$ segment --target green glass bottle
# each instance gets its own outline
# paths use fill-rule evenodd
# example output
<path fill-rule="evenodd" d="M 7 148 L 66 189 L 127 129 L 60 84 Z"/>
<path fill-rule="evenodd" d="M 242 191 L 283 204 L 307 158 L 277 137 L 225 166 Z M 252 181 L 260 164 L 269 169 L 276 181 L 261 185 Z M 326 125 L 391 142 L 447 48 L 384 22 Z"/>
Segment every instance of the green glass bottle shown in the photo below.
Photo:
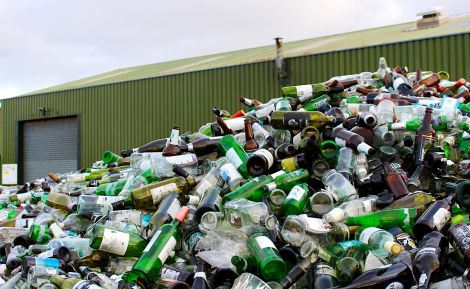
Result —
<path fill-rule="evenodd" d="M 124 180 L 119 180 L 114 182 L 102 184 L 97 187 L 95 191 L 96 195 L 117 196 L 121 191 L 124 187 L 127 181 L 126 179 L 122 179 Z"/>
<path fill-rule="evenodd" d="M 291 215 L 298 215 L 303 213 L 305 207 L 308 202 L 309 196 L 310 191 L 308 185 L 302 182 L 301 184 L 294 186 L 289 193 L 283 203 L 281 207 L 281 211 L 284 216 Z"/>
<path fill-rule="evenodd" d="M 281 175 L 277 177 L 271 182 L 265 185 L 265 189 L 268 191 L 271 191 L 275 189 L 280 189 L 285 191 L 289 191 L 295 186 L 299 184 L 307 181 L 310 177 L 310 176 L 309 172 L 305 169 L 299 169 L 282 175 Z"/>
<path fill-rule="evenodd" d="M 375 212 L 370 214 L 354 217 L 350 217 L 346 218 L 346 224 L 349 226 L 359 226 L 364 228 L 369 227 L 376 227 L 386 229 L 390 229 L 394 227 L 401 227 L 404 231 L 411 232 L 417 216 L 416 208 L 401 208 L 399 209 L 387 210 L 383 210 Z"/>
<path fill-rule="evenodd" d="M 175 218 L 171 223 L 163 225 L 156 233 L 142 252 L 140 257 L 134 265 L 131 271 L 124 273 L 123 280 L 129 283 L 139 280 L 143 281 L 146 285 L 160 277 L 159 272 L 168 258 L 170 253 L 174 250 L 181 237 L 179 230 L 180 225 L 186 217 L 189 211 L 188 207 L 182 207 Z"/>
<path fill-rule="evenodd" d="M 328 102 L 330 98 L 327 94 L 324 94 L 312 100 L 305 104 L 303 108 L 307 111 L 317 111 L 320 106 L 328 103 Z"/>
<path fill-rule="evenodd" d="M 138 235 L 130 232 L 123 232 L 108 228 L 102 225 L 95 225 L 91 233 L 90 240 L 90 248 L 96 249 L 114 254 L 121 256 L 132 257 L 137 257 L 141 255 L 143 250 L 146 246 L 148 242 L 144 239 Z"/>
<path fill-rule="evenodd" d="M 187 193 L 189 188 L 194 186 L 195 182 L 193 178 L 186 179 L 183 177 L 174 177 L 166 180 L 151 184 L 132 190 L 131 195 L 136 209 L 154 209 L 165 197 L 174 192 L 179 194 L 183 194 Z"/>
<path fill-rule="evenodd" d="M 43 225 L 33 224 L 30 228 L 29 235 L 32 240 L 39 244 L 45 244 L 49 242 L 52 238 L 52 233 L 50 229 L 47 225 Z"/>
<path fill-rule="evenodd" d="M 120 159 L 122 158 L 122 157 L 116 154 L 111 151 L 107 151 L 103 153 L 102 159 L 105 164 L 108 164 L 116 162 Z"/>
<path fill-rule="evenodd" d="M 227 194 L 222 198 L 222 202 L 225 203 L 228 201 L 237 200 L 242 198 L 253 201 L 261 201 L 263 197 L 266 193 L 265 186 L 266 185 L 282 175 L 286 172 L 282 170 L 270 175 L 263 175 L 252 179 L 243 185 L 231 192 Z"/>
<path fill-rule="evenodd" d="M 319 96 L 327 91 L 327 86 L 323 83 L 319 83 L 315 84 L 311 84 L 294 86 L 287 86 L 282 88 L 282 92 L 285 97 L 302 97 L 307 98 L 313 96 Z"/>
<path fill-rule="evenodd" d="M 250 176 L 247 168 L 247 164 L 248 156 L 243 148 L 237 141 L 233 135 L 224 135 L 220 140 L 219 144 L 219 148 L 220 154 L 226 156 L 229 161 L 235 166 L 241 175 L 245 178 L 249 178 Z"/>
<path fill-rule="evenodd" d="M 286 265 L 284 261 L 280 256 L 278 251 L 276 247 L 271 240 L 262 232 L 254 232 L 248 239 L 247 244 L 250 252 L 254 258 L 257 264 L 259 272 L 263 278 L 267 281 L 274 281 L 279 280 L 285 276 L 287 272 Z"/>
<path fill-rule="evenodd" d="M 304 111 L 306 112 L 298 111 L 273 111 L 271 115 L 271 126 L 276 129 L 280 129 L 299 130 L 309 126 L 320 128 L 331 122 L 334 118 L 332 116 L 328 116 L 321 112 L 317 111 Z"/>

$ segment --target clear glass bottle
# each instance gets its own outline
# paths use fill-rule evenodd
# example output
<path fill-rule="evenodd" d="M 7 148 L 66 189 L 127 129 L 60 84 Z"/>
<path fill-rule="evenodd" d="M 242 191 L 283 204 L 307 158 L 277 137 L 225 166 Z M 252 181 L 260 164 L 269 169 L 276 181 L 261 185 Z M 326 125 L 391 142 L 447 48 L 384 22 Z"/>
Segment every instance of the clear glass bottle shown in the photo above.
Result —
<path fill-rule="evenodd" d="M 338 202 L 343 202 L 348 200 L 357 199 L 358 195 L 354 187 L 344 176 L 333 169 L 327 171 L 323 174 L 322 181 L 326 188 L 337 196 Z"/>

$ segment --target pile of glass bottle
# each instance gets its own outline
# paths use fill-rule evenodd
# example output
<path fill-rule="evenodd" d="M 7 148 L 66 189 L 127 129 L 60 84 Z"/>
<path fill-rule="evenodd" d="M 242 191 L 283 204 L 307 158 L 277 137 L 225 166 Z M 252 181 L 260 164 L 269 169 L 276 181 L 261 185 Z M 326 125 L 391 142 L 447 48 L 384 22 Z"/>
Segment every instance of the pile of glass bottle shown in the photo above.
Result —
<path fill-rule="evenodd" d="M 448 73 L 424 71 L 408 72 L 406 67 L 389 68 L 382 57 L 377 71 L 334 77 L 323 83 L 282 88 L 283 97 L 264 103 L 246 98 L 239 99 L 246 107 L 233 115 L 214 107 L 216 121 L 205 125 L 197 132 L 180 133 L 178 125 L 173 127 L 169 138 L 158 139 L 138 148 L 122 151 L 121 156 L 109 151 L 90 168 L 66 174 L 53 173 L 19 187 L 3 187 L 0 196 L 0 275 L 3 288 L 195 288 L 263 288 L 267 289 L 290 288 L 470 288 L 470 223 L 468 211 L 470 207 L 470 117 L 470 86 L 466 80 L 450 81 Z"/>

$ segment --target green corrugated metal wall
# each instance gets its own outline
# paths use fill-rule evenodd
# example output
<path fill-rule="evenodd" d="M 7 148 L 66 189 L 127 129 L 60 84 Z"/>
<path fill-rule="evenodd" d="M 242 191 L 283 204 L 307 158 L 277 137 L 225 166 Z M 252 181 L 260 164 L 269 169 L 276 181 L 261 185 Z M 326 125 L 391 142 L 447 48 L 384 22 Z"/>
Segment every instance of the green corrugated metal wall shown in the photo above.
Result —
<path fill-rule="evenodd" d="M 42 118 L 38 111 L 38 107 L 46 107 L 49 111 L 47 117 L 79 115 L 81 123 L 81 165 L 85 166 L 100 158 L 102 152 L 108 149 L 118 152 L 122 149 L 135 147 L 153 139 L 168 136 L 172 124 L 179 124 L 183 130 L 197 129 L 201 125 L 214 119 L 209 109 L 215 105 L 233 112 L 240 108 L 239 97 L 243 96 L 264 100 L 280 95 L 280 85 L 275 76 L 273 61 L 249 64 L 119 83 L 3 100 L 5 130 L 3 130 L 5 162 L 15 162 L 17 158 L 16 153 L 18 121 Z M 294 85 L 324 81 L 335 75 L 348 74 L 364 71 L 376 71 L 379 57 L 386 56 L 389 66 L 407 65 L 411 72 L 417 68 L 448 71 L 452 78 L 463 77 L 470 78 L 470 33 L 427 39 L 297 57 L 288 59 L 289 83 Z"/>

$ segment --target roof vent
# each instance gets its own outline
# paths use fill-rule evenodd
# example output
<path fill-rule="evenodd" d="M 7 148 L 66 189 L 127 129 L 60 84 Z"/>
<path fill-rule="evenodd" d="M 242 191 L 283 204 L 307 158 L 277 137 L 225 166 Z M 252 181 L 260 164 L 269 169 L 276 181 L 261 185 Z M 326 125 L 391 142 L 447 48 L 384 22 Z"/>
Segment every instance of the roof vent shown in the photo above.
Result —
<path fill-rule="evenodd" d="M 442 8 L 434 8 L 434 9 L 423 12 L 417 14 L 417 16 L 421 16 L 421 18 L 417 21 L 416 26 L 417 30 L 422 29 L 436 27 L 440 25 L 448 22 L 448 17 L 442 15 Z"/>

